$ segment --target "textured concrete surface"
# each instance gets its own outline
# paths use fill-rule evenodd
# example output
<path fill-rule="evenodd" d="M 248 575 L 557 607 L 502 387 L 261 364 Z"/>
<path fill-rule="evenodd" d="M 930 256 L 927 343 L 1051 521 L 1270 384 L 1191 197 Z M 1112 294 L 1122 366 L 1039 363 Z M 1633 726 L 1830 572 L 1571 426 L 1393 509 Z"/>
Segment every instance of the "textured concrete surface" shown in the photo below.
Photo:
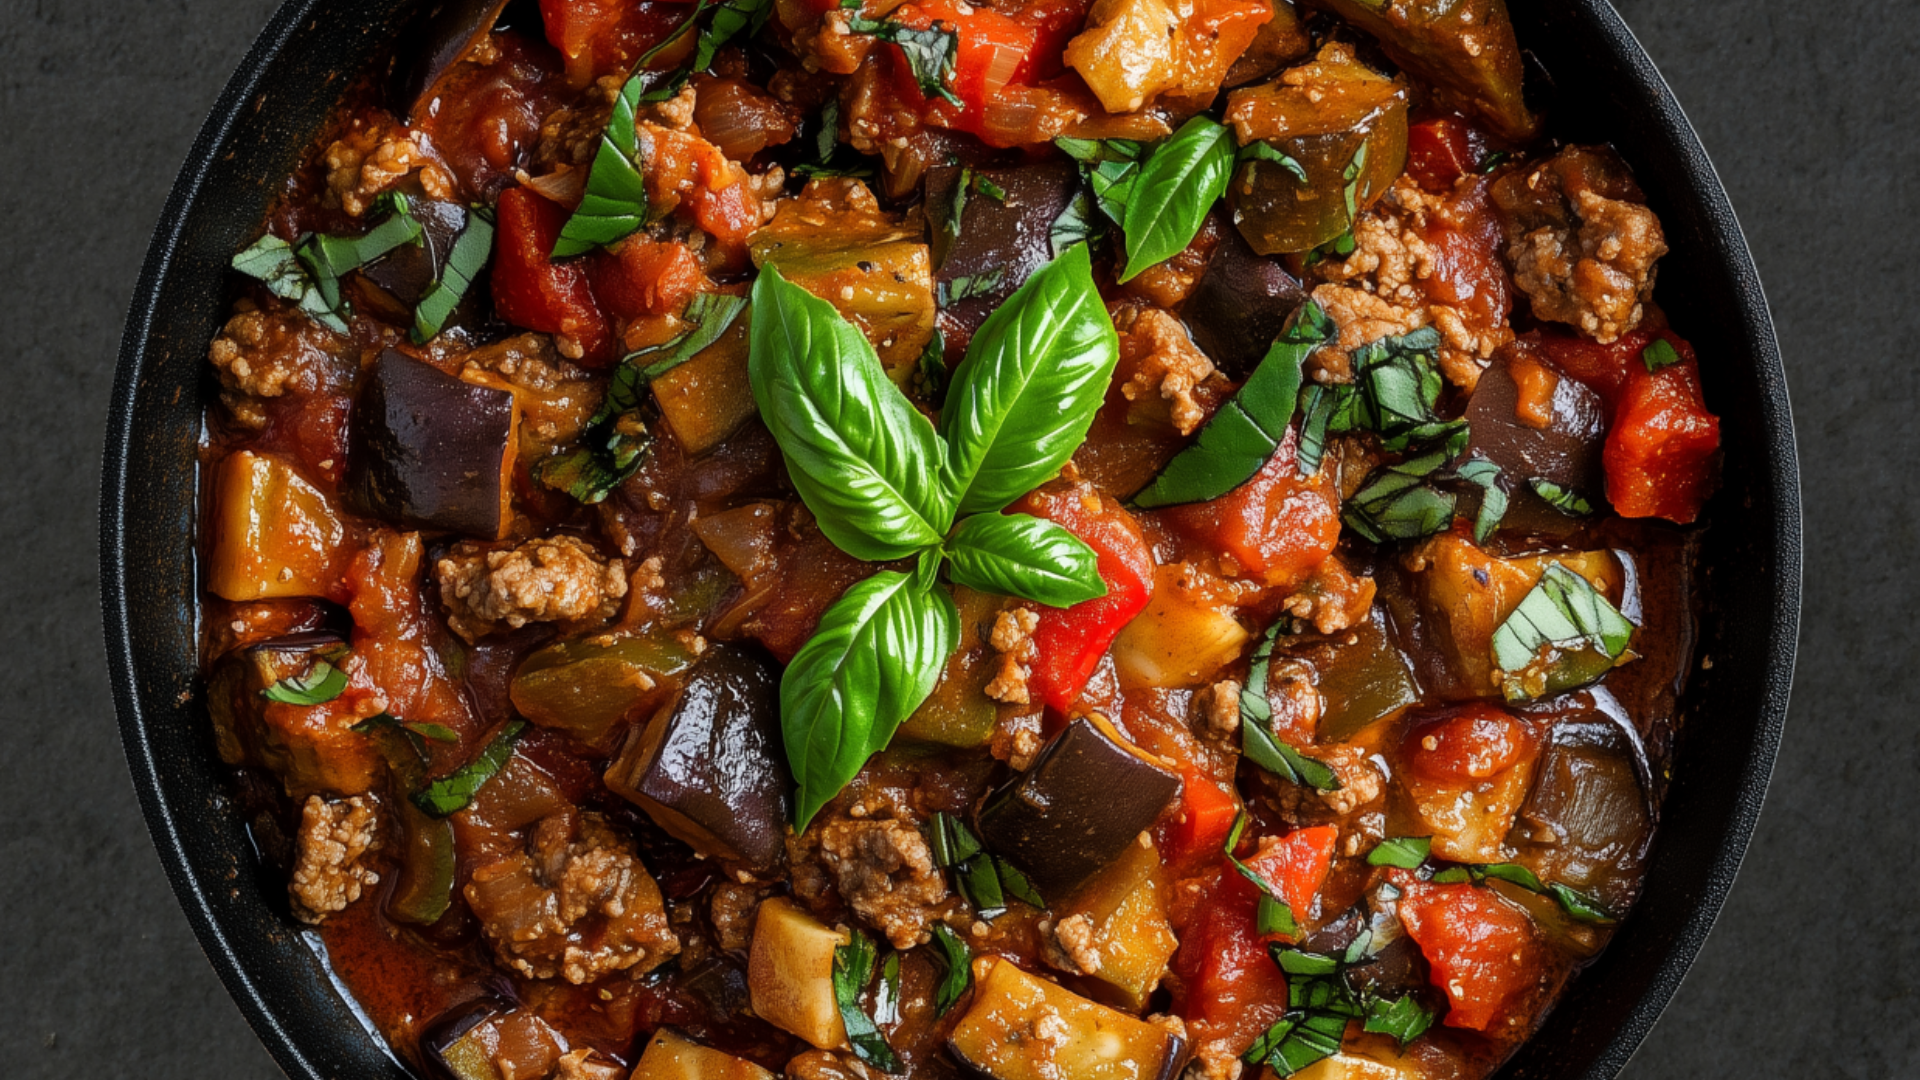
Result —
<path fill-rule="evenodd" d="M 1799 419 L 1807 514 L 1807 602 L 1793 715 L 1766 813 L 1731 903 L 1683 990 L 1626 1074 L 1629 1078 L 1920 1077 L 1920 938 L 1909 913 L 1920 881 L 1908 824 L 1920 816 L 1915 613 L 1920 589 L 1898 556 L 1917 547 L 1920 371 L 1907 351 L 1920 336 L 1920 305 L 1911 300 L 1912 222 L 1920 211 L 1920 125 L 1909 96 L 1920 53 L 1920 21 L 1883 2 L 1620 0 L 1622 10 L 1680 95 L 1733 196 L 1771 295 Z M 104 408 L 121 319 L 151 227 L 202 115 L 273 5 L 266 0 L 15 0 L 0 10 L 0 130 L 6 137 L 11 195 L 0 200 L 1 456 L 0 593 L 15 616 L 0 633 L 0 896 L 0 1056 L 6 1076 L 220 1080 L 278 1076 L 205 962 L 166 886 L 132 797 L 105 686 L 96 608 L 95 499 Z"/>

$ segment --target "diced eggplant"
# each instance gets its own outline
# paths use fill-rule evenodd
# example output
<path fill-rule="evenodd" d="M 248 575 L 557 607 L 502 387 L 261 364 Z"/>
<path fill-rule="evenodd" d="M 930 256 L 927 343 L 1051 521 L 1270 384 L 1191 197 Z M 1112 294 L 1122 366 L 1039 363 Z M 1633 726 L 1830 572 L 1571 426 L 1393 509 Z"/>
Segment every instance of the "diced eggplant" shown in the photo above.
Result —
<path fill-rule="evenodd" d="M 659 710 L 645 728 L 636 730 L 604 778 L 609 788 L 644 809 L 661 827 L 705 855 L 741 861 L 761 871 L 774 866 L 782 857 L 792 782 L 782 747 L 779 714 L 779 668 L 762 650 L 725 644 L 712 646 L 686 675 L 678 695 Z"/>
<path fill-rule="evenodd" d="M 242 450 L 228 456 L 218 467 L 214 481 L 213 516 L 208 546 L 207 587 L 213 594 L 232 601 L 327 595 L 346 555 L 347 530 L 331 498 L 300 476 L 289 463 L 277 457 Z"/>
<path fill-rule="evenodd" d="M 1472 439 L 1470 448 L 1500 467 L 1520 490 L 1531 480 L 1546 480 L 1597 504 L 1605 488 L 1601 457 L 1607 426 L 1606 409 L 1598 393 L 1577 380 L 1559 376 L 1523 338 L 1500 348 L 1480 377 L 1466 411 Z"/>
<path fill-rule="evenodd" d="M 1404 80 L 1381 75 L 1356 59 L 1348 46 L 1335 42 L 1324 47 L 1312 62 L 1292 68 L 1273 82 L 1231 92 L 1226 114 L 1243 147 L 1259 142 L 1293 160 L 1307 175 L 1304 184 L 1287 165 L 1255 156 L 1240 166 L 1228 188 L 1235 223 L 1255 253 L 1266 255 L 1307 251 L 1333 240 L 1351 228 L 1353 216 L 1379 199 L 1403 171 L 1407 155 L 1408 90 Z"/>
<path fill-rule="evenodd" d="M 261 714 L 267 702 L 260 694 L 280 680 L 304 675 L 321 652 L 345 648 L 346 642 L 339 635 L 323 632 L 297 634 L 265 641 L 227 655 L 216 662 L 207 682 L 207 708 L 214 727 L 216 750 L 225 764 L 240 765 L 248 761 L 249 749 L 262 730 Z"/>
<path fill-rule="evenodd" d="M 426 1025 L 420 1035 L 420 1051 L 431 1072 L 443 1080 L 498 1080 L 499 1074 L 485 1050 L 481 1036 L 470 1037 L 483 1023 L 511 1009 L 512 1004 L 490 996 L 459 1004 Z"/>
<path fill-rule="evenodd" d="M 1154 846 L 1136 843 L 1123 852 L 1119 859 L 1068 900 L 1053 907 L 1056 926 L 1076 917 L 1084 917 L 1090 926 L 1091 955 L 1097 957 L 1097 966 L 1087 974 L 1107 988 L 1114 1003 L 1136 1012 L 1144 1008 L 1179 943 L 1168 920 L 1169 884 L 1162 860 Z"/>
<path fill-rule="evenodd" d="M 1260 27 L 1251 43 L 1230 68 L 1222 85 L 1229 89 L 1269 78 L 1286 64 L 1311 51 L 1312 41 L 1292 0 L 1272 0 L 1272 19 Z"/>
<path fill-rule="evenodd" d="M 941 678 L 931 695 L 902 725 L 897 734 L 902 737 L 966 750 L 985 745 L 993 734 L 998 716 L 997 705 L 984 692 L 996 673 L 995 653 L 986 638 L 1003 599 L 958 585 L 953 590 L 962 625 L 961 645 L 948 661 Z"/>
<path fill-rule="evenodd" d="M 1556 716 L 1550 745 L 1542 752 L 1533 789 L 1521 810 L 1515 835 L 1520 859 L 1544 879 L 1610 899 L 1629 894 L 1643 863 L 1653 824 L 1653 810 L 1642 779 L 1641 753 L 1630 721 L 1623 715 L 1616 721 L 1596 709 L 1591 713 Z M 1605 692 L 1569 696 L 1573 702 L 1591 696 L 1612 705 Z"/>
<path fill-rule="evenodd" d="M 413 19 L 397 44 L 393 69 L 387 83 L 387 102 L 395 113 L 408 119 L 447 69 L 459 61 L 483 36 L 491 32 L 510 0 L 442 0 Z"/>
<path fill-rule="evenodd" d="M 970 1007 L 948 1038 L 948 1049 L 969 1069 L 992 1080 L 1052 1080 L 1059 1076 L 1077 1080 L 1171 1080 L 1183 1063 L 1185 1041 L 1164 1028 L 1093 1002 L 998 957 L 985 957 L 974 964 L 977 986 Z"/>
<path fill-rule="evenodd" d="M 1421 698 L 1410 664 L 1387 628 L 1385 610 L 1376 606 L 1366 619 L 1336 638 L 1325 659 L 1315 658 L 1316 686 L 1324 703 L 1316 730 L 1319 742 L 1345 742 L 1375 723 L 1397 717 Z"/>
<path fill-rule="evenodd" d="M 450 907 L 457 862 L 454 833 L 451 820 L 426 815 L 405 796 L 428 784 L 428 760 L 413 738 L 394 726 L 384 726 L 367 732 L 365 738 L 380 749 L 391 771 L 400 829 L 397 880 L 385 903 L 388 915 L 399 921 L 424 926 L 436 924 Z"/>
<path fill-rule="evenodd" d="M 1176 688 L 1206 685 L 1222 666 L 1237 659 L 1251 635 L 1234 617 L 1230 608 L 1204 603 L 1176 586 L 1176 580 L 1187 570 L 1183 563 L 1156 567 L 1156 586 L 1147 607 L 1123 627 L 1112 648 L 1116 672 L 1123 688 Z"/>
<path fill-rule="evenodd" d="M 379 289 L 390 302 L 394 310 L 410 322 L 413 311 L 429 288 L 442 272 L 453 244 L 468 222 L 468 212 L 461 204 L 414 196 L 409 202 L 409 212 L 422 226 L 421 243 L 403 244 L 357 272 L 367 283 Z M 469 288 L 468 297 L 486 296 L 485 288 Z"/>
<path fill-rule="evenodd" d="M 1530 139 L 1538 132 L 1539 118 L 1528 109 L 1523 96 L 1524 64 L 1504 0 L 1399 0 L 1387 5 L 1374 0 L 1309 0 L 1314 5 L 1325 9 L 1373 35 L 1393 62 L 1434 87 L 1439 100 L 1464 112 L 1478 113 L 1503 138 L 1519 143 Z"/>
<path fill-rule="evenodd" d="M 659 1029 L 654 1033 L 629 1080 L 773 1080 L 773 1074 L 760 1066 L 717 1050 L 695 1043 L 669 1029 Z"/>
<path fill-rule="evenodd" d="M 530 654 L 513 676 L 509 691 L 515 709 L 533 723 L 564 732 L 583 744 L 610 749 L 609 738 L 618 723 L 645 714 L 674 690 L 673 680 L 692 664 L 694 656 L 678 638 L 664 632 L 612 637 L 602 635 L 550 644 Z"/>
<path fill-rule="evenodd" d="M 435 1071 L 449 1080 L 509 1080 L 513 1077 L 548 1076 L 566 1049 L 559 1033 L 529 1008 L 509 1007 L 489 997 L 458 1008 L 428 1027 L 421 1040 L 423 1055 Z"/>
<path fill-rule="evenodd" d="M 1277 260 L 1256 254 L 1237 229 L 1222 227 L 1210 258 L 1181 311 L 1193 340 L 1214 364 L 1234 379 L 1245 379 L 1262 359 L 1291 314 L 1307 296 L 1307 287 Z"/>
<path fill-rule="evenodd" d="M 651 390 L 683 451 L 689 456 L 698 456 L 714 448 L 758 413 L 747 374 L 749 313 L 743 312 L 716 342 L 652 381 Z"/>
<path fill-rule="evenodd" d="M 1625 578 L 1609 551 L 1566 552 L 1504 558 L 1490 554 L 1458 533 L 1444 533 L 1432 539 L 1420 549 L 1422 570 L 1416 576 L 1435 642 L 1447 653 L 1463 693 L 1484 697 L 1501 695 L 1501 682 L 1493 677 L 1491 642 L 1493 633 L 1541 578 L 1549 564 L 1557 562 L 1587 581 L 1617 607 L 1621 605 Z"/>
<path fill-rule="evenodd" d="M 1030 769 L 987 796 L 978 814 L 978 830 L 987 847 L 1011 860 L 1028 875 L 1043 897 L 1070 895 L 1111 864 L 1151 826 L 1180 791 L 1180 777 L 1128 743 L 1098 714 L 1077 718 L 1041 752 Z"/>
<path fill-rule="evenodd" d="M 511 519 L 511 477 L 516 456 L 518 411 L 513 393 L 471 384 L 389 349 L 376 362 L 351 416 L 350 461 L 344 487 L 361 510 L 404 528 L 442 530 L 493 539 L 503 538 Z"/>
<path fill-rule="evenodd" d="M 772 897 L 761 904 L 757 912 L 750 951 L 748 981 L 754 1015 L 824 1050 L 845 1047 L 846 1035 L 832 985 L 834 951 L 849 940 L 846 934 L 823 924 L 783 897 Z"/>
<path fill-rule="evenodd" d="M 938 322 L 950 357 L 958 357 L 989 314 L 1052 257 L 1051 229 L 1078 190 L 1078 172 L 1070 161 L 1051 161 L 1005 169 L 938 167 L 927 172 L 925 202 L 932 227 L 935 280 L 944 300 Z M 953 211 L 957 204 L 962 208 L 956 224 Z"/>

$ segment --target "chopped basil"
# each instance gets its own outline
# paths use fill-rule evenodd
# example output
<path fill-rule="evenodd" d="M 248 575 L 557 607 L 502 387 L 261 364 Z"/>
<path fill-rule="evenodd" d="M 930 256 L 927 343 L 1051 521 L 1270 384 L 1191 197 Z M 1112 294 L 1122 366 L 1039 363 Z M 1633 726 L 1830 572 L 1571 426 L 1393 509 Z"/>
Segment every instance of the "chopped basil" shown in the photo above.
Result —
<path fill-rule="evenodd" d="M 1056 257 L 1072 246 L 1081 243 L 1090 243 L 1103 232 L 1103 228 L 1094 218 L 1094 200 L 1088 191 L 1081 189 L 1075 191 L 1068 203 L 1050 227 L 1049 246 L 1051 254 Z"/>
<path fill-rule="evenodd" d="M 459 735 L 450 728 L 437 723 L 405 721 L 383 712 L 352 725 L 351 730 L 362 734 L 383 728 L 392 728 L 429 740 L 445 743 L 458 743 Z"/>
<path fill-rule="evenodd" d="M 1289 904 L 1278 895 L 1278 890 L 1259 873 L 1235 857 L 1234 852 L 1245 829 L 1247 818 L 1245 810 L 1237 812 L 1222 850 L 1230 865 L 1260 892 L 1261 899 L 1256 909 L 1256 922 L 1262 934 L 1273 933 L 1295 936 L 1298 932 L 1297 922 Z"/>
<path fill-rule="evenodd" d="M 860 998 L 873 976 L 878 953 L 873 941 L 856 928 L 850 932 L 850 942 L 836 947 L 833 958 L 831 980 L 836 1003 L 848 1041 L 856 1058 L 885 1072 L 898 1074 L 905 1068 L 871 1016 L 861 1007 Z"/>
<path fill-rule="evenodd" d="M 796 163 L 791 171 L 796 177 L 838 177 L 871 178 L 874 173 L 870 160 L 839 141 L 840 107 L 837 98 L 829 98 L 817 120 L 818 128 L 813 137 L 814 160 Z"/>
<path fill-rule="evenodd" d="M 1410 994 L 1395 1001 L 1376 996 L 1371 989 L 1354 990 L 1345 969 L 1366 957 L 1371 935 L 1363 930 L 1339 957 L 1275 945 L 1269 947 L 1270 956 L 1288 977 L 1288 1012 L 1257 1039 L 1241 1059 L 1249 1065 L 1266 1065 L 1280 1076 L 1290 1075 L 1339 1052 L 1347 1023 L 1361 1019 L 1366 1030 L 1395 1036 L 1403 1047 L 1431 1027 L 1435 1016 Z"/>
<path fill-rule="evenodd" d="M 1297 934 L 1298 930 L 1290 905 L 1269 894 L 1262 894 L 1256 908 L 1256 930 L 1260 935 L 1283 934 L 1290 937 Z"/>
<path fill-rule="evenodd" d="M 1655 338 L 1642 351 L 1641 357 L 1648 373 L 1654 373 L 1681 362 L 1681 356 L 1672 344 L 1664 338 Z"/>
<path fill-rule="evenodd" d="M 1283 617 L 1271 625 L 1253 654 L 1247 681 L 1241 692 L 1240 705 L 1243 755 L 1250 761 L 1289 782 L 1323 791 L 1341 790 L 1342 785 L 1334 771 L 1325 764 L 1303 754 L 1275 736 L 1271 727 L 1271 704 L 1267 697 L 1271 657 L 1277 635 L 1286 623 Z"/>
<path fill-rule="evenodd" d="M 1054 140 L 1056 146 L 1080 163 L 1096 204 L 1115 226 L 1123 222 L 1133 188 L 1141 172 L 1143 148 L 1138 142 L 1122 139 L 1094 140 L 1060 137 Z"/>
<path fill-rule="evenodd" d="M 958 818 L 944 812 L 935 812 L 929 827 L 931 853 L 936 866 L 955 869 L 956 888 L 982 918 L 991 919 L 1005 912 L 1007 896 L 1044 910 L 1045 904 L 1027 876 L 1005 860 L 985 853 L 977 836 Z"/>
<path fill-rule="evenodd" d="M 937 291 L 939 306 L 946 307 L 972 297 L 990 294 L 1001 286 L 1005 276 L 1005 268 L 996 267 L 979 274 L 956 277 L 948 281 L 940 282 Z"/>
<path fill-rule="evenodd" d="M 1435 874 L 1431 880 L 1445 884 L 1469 882 L 1477 886 L 1489 880 L 1501 880 L 1555 900 L 1568 915 L 1578 921 L 1596 924 L 1610 924 L 1618 920 L 1598 900 L 1560 883 L 1543 883 L 1535 873 L 1526 867 L 1515 863 L 1469 864 L 1451 867 Z"/>
<path fill-rule="evenodd" d="M 1549 480 L 1534 478 L 1529 481 L 1529 486 L 1541 499 L 1560 512 L 1570 516 L 1587 516 L 1593 513 L 1594 509 L 1590 502 L 1578 493 Z"/>
<path fill-rule="evenodd" d="M 936 921 L 933 925 L 933 942 L 938 948 L 937 958 L 943 966 L 943 972 L 934 992 L 935 1018 L 945 1015 L 970 988 L 972 981 L 971 970 L 972 950 L 965 941 L 944 923 Z"/>
<path fill-rule="evenodd" d="M 1005 203 L 1008 193 L 1004 188 L 989 178 L 974 173 L 972 177 L 972 190 L 998 202 Z"/>
<path fill-rule="evenodd" d="M 661 356 L 639 368 L 639 376 L 649 383 L 711 346 L 724 335 L 747 305 L 747 298 L 712 292 L 699 293 L 689 304 L 683 318 L 694 325 L 687 331 L 664 343 L 634 352 L 623 359 L 623 365 L 632 365 L 646 357 Z"/>
<path fill-rule="evenodd" d="M 1547 886 L 1547 894 L 1557 901 L 1567 914 L 1578 921 L 1599 924 L 1609 924 L 1617 921 L 1617 917 L 1595 899 L 1558 882 Z"/>
<path fill-rule="evenodd" d="M 1180 451 L 1133 501 L 1138 506 L 1150 508 L 1209 500 L 1223 495 L 1251 479 L 1279 449 L 1300 399 L 1303 364 L 1314 350 L 1333 340 L 1336 330 L 1322 308 L 1310 299 L 1297 309 L 1246 382 L 1202 427 L 1193 443 Z"/>
<path fill-rule="evenodd" d="M 269 700 L 278 703 L 306 706 L 323 704 L 338 698 L 348 685 L 348 674 L 324 659 L 315 659 L 304 674 L 281 679 L 259 693 Z"/>
<path fill-rule="evenodd" d="M 340 278 L 405 244 L 419 242 L 424 227 L 412 216 L 408 199 L 400 193 L 383 195 L 377 205 L 388 210 L 390 215 L 359 238 L 308 234 L 291 245 L 269 233 L 233 257 L 231 267 L 262 282 L 273 295 L 294 302 L 303 313 L 338 333 L 349 332 L 345 320 L 352 310 L 341 291 Z"/>
<path fill-rule="evenodd" d="M 961 820 L 944 812 L 934 812 L 931 824 L 931 850 L 935 865 L 944 868 L 955 866 L 979 854 L 982 849 L 980 842 Z"/>
<path fill-rule="evenodd" d="M 1417 539 L 1443 531 L 1452 520 L 1457 503 L 1456 496 L 1424 483 L 1444 462 L 1447 455 L 1442 450 L 1377 470 L 1342 508 L 1342 520 L 1350 528 L 1373 543 Z"/>
<path fill-rule="evenodd" d="M 1340 962 L 1333 957 L 1307 952 L 1299 949 L 1274 947 L 1269 952 L 1282 971 L 1290 975 L 1321 976 L 1334 974 L 1339 970 Z"/>
<path fill-rule="evenodd" d="M 961 895 L 973 907 L 980 918 L 990 920 L 1004 913 L 1007 907 L 1000 877 L 991 856 L 981 855 L 964 861 L 956 867 L 956 886 Z"/>
<path fill-rule="evenodd" d="M 604 400 L 581 434 L 579 449 L 543 460 L 534 467 L 534 476 L 548 486 L 565 492 L 583 504 L 598 504 L 638 470 L 652 442 L 641 413 L 646 383 L 641 368 L 624 362 L 612 374 Z"/>
<path fill-rule="evenodd" d="M 1367 855 L 1367 864 L 1374 866 L 1388 866 L 1411 870 L 1420 866 L 1431 853 L 1431 837 L 1397 837 L 1384 840 Z"/>
<path fill-rule="evenodd" d="M 1502 482 L 1504 473 L 1496 463 L 1479 456 L 1477 452 L 1474 456 L 1456 464 L 1452 470 L 1454 477 L 1480 488 L 1480 504 L 1475 520 L 1473 535 L 1476 543 L 1485 544 L 1503 519 L 1509 504 L 1509 496 Z"/>
<path fill-rule="evenodd" d="M 1421 1005 L 1412 994 L 1396 999 L 1375 997 L 1368 1002 L 1363 1031 L 1393 1036 L 1403 1048 L 1430 1028 L 1435 1020 L 1435 1012 Z"/>
<path fill-rule="evenodd" d="M 1289 1076 L 1339 1052 L 1348 1017 L 1336 1013 L 1308 1010 L 1289 1012 L 1255 1041 L 1242 1059 L 1249 1064 L 1267 1066 L 1279 1077 Z"/>
<path fill-rule="evenodd" d="M 914 390 L 937 410 L 945 394 L 949 375 L 945 359 L 945 341 L 944 334 L 937 326 L 917 361 L 913 379 Z"/>
<path fill-rule="evenodd" d="M 650 209 L 636 125 L 636 110 L 653 76 L 644 70 L 645 56 L 615 98 L 585 184 L 582 200 L 567 219 L 551 253 L 552 258 L 571 256 L 613 244 L 645 225 Z M 698 6 L 685 24 L 655 50 L 679 36 L 701 14 Z"/>
<path fill-rule="evenodd" d="M 853 33 L 868 34 L 899 47 L 922 94 L 929 99 L 937 97 L 957 106 L 964 104 L 950 87 L 957 68 L 958 33 L 951 25 L 937 22 L 926 29 L 914 29 L 894 20 L 875 20 L 856 13 L 849 19 L 848 28 Z"/>
<path fill-rule="evenodd" d="M 1353 383 L 1333 386 L 1310 384 L 1301 397 L 1302 421 L 1297 460 L 1300 476 L 1311 476 L 1318 470 L 1328 436 L 1368 430 L 1380 436 L 1382 448 L 1397 452 L 1443 444 L 1451 457 L 1464 450 L 1468 433 L 1466 420 L 1445 420 L 1435 411 L 1445 383 L 1433 357 L 1440 341 L 1438 333 L 1429 326 L 1398 337 L 1383 338 L 1354 349 L 1350 355 Z"/>
<path fill-rule="evenodd" d="M 447 776 L 433 781 L 424 789 L 413 793 L 409 800 L 422 812 L 433 818 L 444 818 L 466 807 L 478 792 L 510 760 L 515 745 L 527 726 L 525 721 L 516 718 L 509 721 L 475 759 Z"/>
<path fill-rule="evenodd" d="M 1309 179 L 1304 167 L 1299 161 L 1279 150 L 1263 140 L 1259 140 L 1242 147 L 1236 156 L 1236 163 L 1248 164 L 1264 162 L 1275 164 L 1291 174 L 1302 184 L 1307 184 Z M 1251 182 L 1251 167 L 1248 174 Z"/>
<path fill-rule="evenodd" d="M 1625 655 L 1634 625 L 1584 579 L 1556 561 L 1549 563 L 1540 580 L 1492 635 L 1493 660 L 1504 675 L 1503 690 L 1509 700 L 1523 700 L 1572 689 L 1598 679 Z"/>
<path fill-rule="evenodd" d="M 1045 902 L 1027 877 L 1004 859 L 995 856 L 993 860 L 1003 892 L 1007 896 L 1043 910 L 1046 906 Z"/>
<path fill-rule="evenodd" d="M 469 209 L 467 223 L 453 243 L 439 277 L 429 286 L 416 307 L 411 338 L 417 344 L 424 344 L 438 334 L 490 257 L 495 229 L 493 211 L 482 206 Z"/>
<path fill-rule="evenodd" d="M 896 951 L 890 953 L 882 965 L 880 982 L 875 995 L 873 1018 L 876 1025 L 888 1025 L 900 1023 L 900 954 Z"/>

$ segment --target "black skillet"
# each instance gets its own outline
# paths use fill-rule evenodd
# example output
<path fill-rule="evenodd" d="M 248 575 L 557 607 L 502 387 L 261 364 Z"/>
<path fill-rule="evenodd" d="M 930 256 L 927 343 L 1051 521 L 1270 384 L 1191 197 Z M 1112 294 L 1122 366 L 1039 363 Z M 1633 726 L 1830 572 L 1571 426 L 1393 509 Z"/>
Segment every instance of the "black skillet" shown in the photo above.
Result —
<path fill-rule="evenodd" d="M 206 346 L 227 311 L 226 263 L 263 217 L 267 202 L 350 78 L 384 50 L 417 5 L 391 0 L 287 0 L 229 82 L 188 155 L 158 224 L 128 315 L 110 407 L 102 485 L 101 557 L 107 654 L 129 765 L 150 830 L 174 889 L 212 963 L 276 1061 L 295 1080 L 408 1076 L 357 1017 L 315 955 L 269 899 L 284 886 L 262 876 L 214 751 L 196 670 L 195 449 L 206 391 Z M 1702 584 L 1708 614 L 1698 652 L 1713 659 L 1687 690 L 1674 772 L 1641 899 L 1604 955 L 1580 976 L 1538 1033 L 1499 1074 L 1504 1079 L 1602 1080 L 1616 1076 L 1665 1006 L 1703 943 L 1733 881 L 1765 795 L 1785 717 L 1800 606 L 1801 525 L 1796 454 L 1785 378 L 1760 282 L 1726 195 L 1678 103 L 1618 15 L 1602 0 L 1521 0 L 1511 5 L 1522 43 L 1551 77 L 1553 133 L 1573 141 L 1611 141 L 1633 166 L 1673 245 L 1661 266 L 1658 300 L 1701 355 L 1708 405 L 1723 418 L 1726 484 L 1710 505 Z"/>

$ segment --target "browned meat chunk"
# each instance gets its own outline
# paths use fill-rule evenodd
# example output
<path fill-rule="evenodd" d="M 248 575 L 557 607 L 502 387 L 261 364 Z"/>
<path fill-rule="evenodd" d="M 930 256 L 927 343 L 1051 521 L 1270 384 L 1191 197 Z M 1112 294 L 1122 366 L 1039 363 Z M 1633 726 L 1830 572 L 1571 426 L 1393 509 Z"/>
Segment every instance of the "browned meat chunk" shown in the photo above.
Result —
<path fill-rule="evenodd" d="M 528 541 L 512 549 L 494 549 L 463 542 L 437 564 L 436 571 L 450 626 L 469 643 L 501 627 L 517 628 L 532 622 L 574 622 L 609 619 L 618 609 L 617 602 L 627 594 L 628 584 L 622 560 L 602 560 L 588 543 L 575 537 L 562 535 Z"/>
<path fill-rule="evenodd" d="M 394 189 L 416 170 L 421 189 L 432 198 L 445 201 L 456 198 L 452 175 L 404 128 L 383 123 L 371 125 L 355 120 L 355 128 L 326 148 L 328 203 L 337 204 L 351 216 L 362 217 L 380 195 Z"/>
<path fill-rule="evenodd" d="M 242 425 L 254 428 L 263 427 L 267 419 L 258 399 L 278 397 L 290 392 L 310 394 L 341 381 L 346 373 L 341 359 L 349 344 L 282 301 L 272 300 L 264 309 L 247 300 L 240 300 L 233 315 L 209 346 L 209 356 L 223 387 L 222 399 Z"/>
<path fill-rule="evenodd" d="M 1554 157 L 1502 176 L 1493 187 L 1493 198 L 1502 215 L 1508 243 L 1506 254 L 1517 287 L 1530 297 L 1536 317 L 1569 324 L 1603 345 L 1637 327 L 1654 289 L 1657 259 L 1668 251 L 1660 224 L 1622 163 L 1608 150 L 1569 146 Z"/>
<path fill-rule="evenodd" d="M 380 876 L 362 863 L 364 857 L 379 846 L 376 811 L 371 798 L 361 796 L 330 802 L 316 795 L 306 800 L 297 839 L 297 859 L 288 888 L 294 916 L 309 924 L 317 924 L 360 898 L 365 889 L 378 883 Z"/>
<path fill-rule="evenodd" d="M 464 892 L 499 962 L 530 978 L 563 977 L 573 984 L 584 984 L 616 970 L 648 971 L 680 952 L 680 941 L 670 927 L 660 889 L 632 850 L 632 844 L 594 813 L 563 813 L 548 817 L 535 826 L 526 849 L 476 869 Z"/>
<path fill-rule="evenodd" d="M 1135 374 L 1121 387 L 1124 397 L 1133 402 L 1157 398 L 1165 401 L 1172 426 L 1183 436 L 1192 434 L 1206 418 L 1207 412 L 1195 399 L 1192 391 L 1216 371 L 1212 362 L 1196 347 L 1181 321 L 1157 308 L 1140 309 L 1121 337 L 1121 350 Z"/>
<path fill-rule="evenodd" d="M 810 838 L 817 833 L 817 860 L 851 909 L 886 934 L 895 947 L 903 949 L 930 941 L 930 924 L 942 914 L 949 895 L 944 875 L 933 863 L 931 850 L 914 822 L 888 818 L 856 818 L 835 813 L 809 829 Z M 815 872 L 814 890 L 822 885 Z"/>

